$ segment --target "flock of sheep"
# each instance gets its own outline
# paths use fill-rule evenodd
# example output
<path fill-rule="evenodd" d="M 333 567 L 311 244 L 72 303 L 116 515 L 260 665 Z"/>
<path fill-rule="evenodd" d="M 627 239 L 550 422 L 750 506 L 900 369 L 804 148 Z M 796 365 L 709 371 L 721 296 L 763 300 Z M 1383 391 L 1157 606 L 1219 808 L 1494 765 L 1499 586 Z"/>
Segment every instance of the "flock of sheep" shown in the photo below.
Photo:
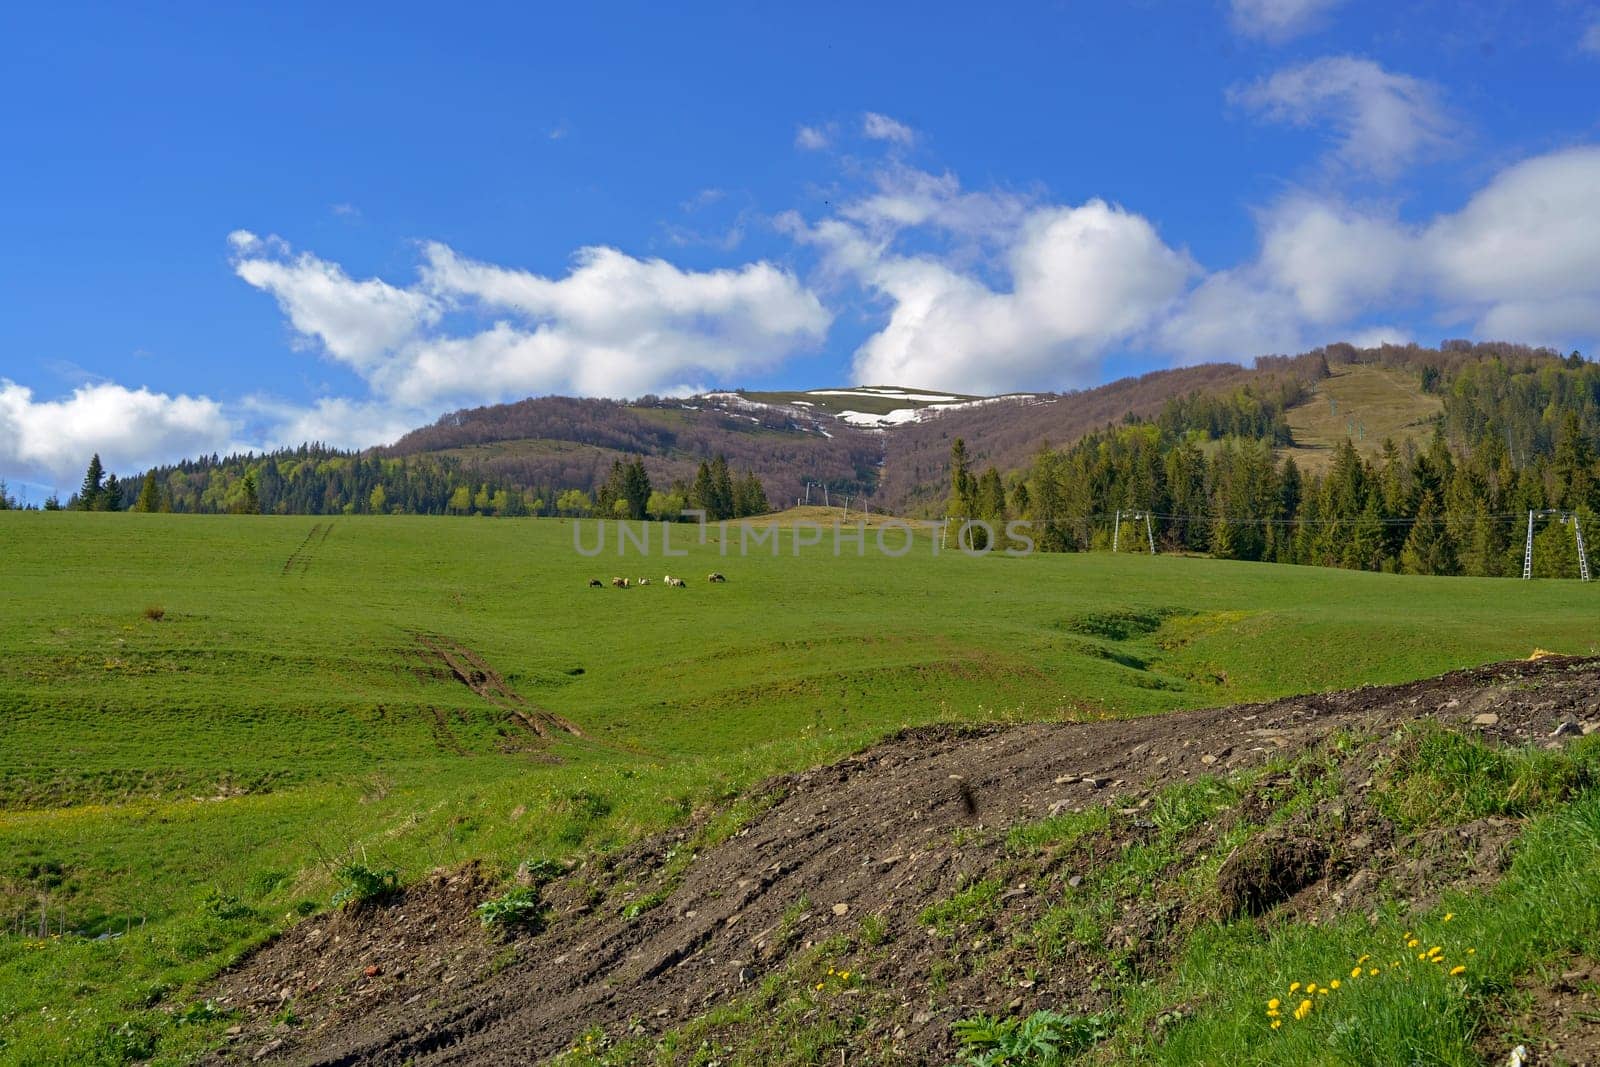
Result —
<path fill-rule="evenodd" d="M 613 577 L 610 582 L 611 586 L 618 588 L 628 588 L 636 586 L 646 586 L 652 584 L 652 578 L 642 577 L 634 580 L 624 577 Z M 668 587 L 687 588 L 687 583 L 683 578 L 665 574 L 663 581 Z M 718 572 L 712 572 L 707 576 L 707 580 L 712 583 L 722 583 L 727 581 L 726 577 Z M 603 587 L 604 583 L 599 578 L 591 578 L 588 582 L 588 587 Z"/>

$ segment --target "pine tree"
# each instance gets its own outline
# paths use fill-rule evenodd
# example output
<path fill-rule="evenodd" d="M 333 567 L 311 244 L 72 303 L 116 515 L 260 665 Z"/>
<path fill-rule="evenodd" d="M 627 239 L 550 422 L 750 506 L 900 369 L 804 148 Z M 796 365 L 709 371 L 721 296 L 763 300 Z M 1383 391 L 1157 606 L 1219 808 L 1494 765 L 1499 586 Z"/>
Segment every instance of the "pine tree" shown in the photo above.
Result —
<path fill-rule="evenodd" d="M 641 458 L 636 457 L 625 469 L 622 476 L 621 497 L 626 501 L 629 519 L 640 520 L 646 518 L 651 491 L 651 484 Z"/>
<path fill-rule="evenodd" d="M 734 518 L 734 492 L 731 476 L 725 456 L 719 454 L 712 462 L 710 472 L 713 492 L 711 512 L 711 517 L 718 520 Z"/>
<path fill-rule="evenodd" d="M 241 492 L 237 509 L 239 514 L 260 514 L 261 508 L 255 471 L 246 471 L 241 483 Z"/>
<path fill-rule="evenodd" d="M 154 513 L 160 509 L 160 497 L 155 472 L 152 470 L 147 472 L 143 480 L 138 498 L 133 510 L 142 513 Z"/>
<path fill-rule="evenodd" d="M 976 517 L 976 482 L 969 469 L 969 461 L 964 439 L 958 437 L 953 441 L 951 455 L 951 493 L 947 509 L 947 518 L 962 519 Z"/>
<path fill-rule="evenodd" d="M 703 460 L 698 466 L 693 484 L 690 491 L 689 498 L 692 508 L 706 512 L 707 521 L 714 519 L 715 499 L 716 493 L 709 463 Z"/>
<path fill-rule="evenodd" d="M 1409 536 L 1401 553 L 1401 567 L 1404 573 L 1426 575 L 1449 575 L 1457 573 L 1458 565 L 1455 550 L 1440 518 L 1433 493 L 1429 491 L 1423 495 Z"/>
<path fill-rule="evenodd" d="M 95 452 L 89 464 L 77 497 L 77 509 L 87 511 L 99 510 L 103 488 L 104 470 L 99 455 Z"/>
<path fill-rule="evenodd" d="M 123 507 L 123 487 L 120 481 L 114 473 L 109 473 L 101 490 L 98 510 L 107 511 L 121 511 Z"/>

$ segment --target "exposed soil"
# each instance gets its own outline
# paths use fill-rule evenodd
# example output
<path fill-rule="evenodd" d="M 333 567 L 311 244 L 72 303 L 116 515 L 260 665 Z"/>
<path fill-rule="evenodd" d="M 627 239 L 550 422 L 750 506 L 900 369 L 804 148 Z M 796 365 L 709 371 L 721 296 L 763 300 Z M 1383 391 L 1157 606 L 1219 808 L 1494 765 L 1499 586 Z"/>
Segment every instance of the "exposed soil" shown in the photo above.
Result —
<path fill-rule="evenodd" d="M 1001 878 L 1008 922 L 1043 913 L 1051 897 L 1155 830 L 1138 815 L 1158 790 L 1197 776 L 1242 769 L 1303 752 L 1342 730 L 1381 735 L 1404 722 L 1432 718 L 1502 743 L 1558 743 L 1600 719 L 1600 661 L 1551 657 L 1466 670 L 1426 681 L 1130 720 L 992 728 L 929 728 L 905 732 L 838 764 L 769 781 L 758 791 L 771 805 L 684 866 L 679 851 L 694 844 L 700 823 L 589 862 L 545 888 L 549 911 L 543 931 L 503 941 L 480 927 L 471 907 L 500 890 L 474 869 L 437 876 L 380 908 L 307 920 L 221 978 L 214 995 L 245 1014 L 222 1060 L 276 1059 L 308 1064 L 495 1063 L 538 1061 L 565 1049 L 590 1026 L 618 1034 L 660 1033 L 755 989 L 764 977 L 800 961 L 808 947 L 840 934 L 860 938 L 863 917 L 876 916 L 885 948 L 862 956 L 867 986 L 885 992 L 853 1009 L 869 1015 L 876 1046 L 906 1062 L 948 1062 L 949 1022 L 967 1013 L 1095 1004 L 1104 956 L 1069 957 L 1040 978 L 996 983 L 992 970 L 960 969 L 935 988 L 929 976 L 971 947 L 942 941 L 917 922 L 917 915 L 978 877 Z M 1414 893 L 1422 901 L 1447 883 L 1495 878 L 1516 821 L 1492 818 L 1399 842 L 1395 828 L 1353 799 L 1372 782 L 1350 780 L 1334 791 L 1347 831 L 1339 842 L 1313 839 L 1309 820 L 1283 827 L 1223 862 L 1213 907 L 1242 915 L 1268 911 L 1328 915 L 1367 907 L 1380 893 Z M 1020 868 L 1004 846 L 1004 827 L 1106 803 L 1125 816 L 1126 832 Z M 1191 917 L 1157 895 L 1123 910 L 1106 938 L 1134 966 L 1167 953 Z M 419 635 L 468 684 L 492 701 L 507 698 L 456 645 Z M 1266 774 L 1225 818 L 1249 818 L 1273 807 L 1275 782 Z M 655 892 L 663 901 L 630 919 L 624 906 L 649 902 Z M 1216 841 L 1213 833 L 1185 845 L 1198 853 Z M 289 1003 L 298 1022 L 279 1021 Z"/>
<path fill-rule="evenodd" d="M 555 730 L 575 736 L 583 736 L 577 726 L 554 712 L 534 705 L 509 685 L 477 652 L 443 635 L 418 632 L 414 635 L 419 651 L 427 661 L 440 665 L 475 694 L 502 711 L 518 726 L 541 739 L 548 739 Z M 437 725 L 447 730 L 447 725 L 440 718 Z"/>
<path fill-rule="evenodd" d="M 1517 997 L 1525 1001 L 1525 1007 L 1512 1020 L 1515 1029 L 1526 1035 L 1521 1041 L 1528 1054 L 1525 1061 L 1528 1066 L 1571 1067 L 1600 1064 L 1600 964 L 1585 958 L 1569 959 L 1559 963 L 1551 973 L 1535 976 L 1518 983 Z M 1488 1053 L 1498 1058 L 1509 1041 L 1501 1040 Z"/>

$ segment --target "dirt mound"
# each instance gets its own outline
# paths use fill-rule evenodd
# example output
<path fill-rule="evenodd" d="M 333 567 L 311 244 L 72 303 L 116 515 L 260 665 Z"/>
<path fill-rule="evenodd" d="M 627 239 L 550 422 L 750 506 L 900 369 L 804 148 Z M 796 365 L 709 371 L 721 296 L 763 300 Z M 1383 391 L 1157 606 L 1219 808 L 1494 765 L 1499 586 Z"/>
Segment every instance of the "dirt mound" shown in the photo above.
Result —
<path fill-rule="evenodd" d="M 1330 850 L 1321 842 L 1310 838 L 1280 834 L 1267 834 L 1243 844 L 1228 856 L 1218 874 L 1218 917 L 1224 919 L 1242 915 L 1260 916 L 1324 877 Z"/>
<path fill-rule="evenodd" d="M 305 1064 L 530 1062 L 552 1056 L 593 1026 L 624 1034 L 657 1034 L 746 995 L 830 939 L 887 945 L 862 964 L 875 997 L 851 1002 L 888 1054 L 918 1062 L 948 1060 L 949 1023 L 956 1014 L 1093 1003 L 1100 979 L 1093 958 L 1052 968 L 1051 980 L 1000 986 L 978 969 L 934 976 L 953 954 L 939 933 L 944 908 L 1001 909 L 1009 921 L 1042 914 L 1050 897 L 1161 832 L 1149 806 L 1166 789 L 1197 778 L 1292 757 L 1344 730 L 1379 735 L 1402 723 L 1430 718 L 1507 743 L 1549 739 L 1565 724 L 1596 717 L 1600 661 L 1556 657 L 1464 671 L 1417 683 L 1124 721 L 908 731 L 835 765 L 772 780 L 758 792 L 763 809 L 725 838 L 708 821 L 590 862 L 547 887 L 544 931 L 503 944 L 477 924 L 470 907 L 488 891 L 473 873 L 435 880 L 368 917 L 311 919 L 221 978 L 216 996 L 247 1016 L 225 1058 L 275 1057 Z M 1282 905 L 1309 913 L 1361 906 L 1365 894 L 1410 854 L 1385 819 L 1346 812 L 1347 838 L 1338 849 L 1306 846 L 1315 809 L 1266 852 L 1237 858 L 1217 895 L 1246 913 Z M 1157 893 L 1121 907 L 1103 936 L 1131 968 L 1168 951 L 1187 919 Z M 1005 828 L 1110 805 L 1117 830 L 1021 863 L 1006 843 Z M 1275 781 L 1268 773 L 1218 823 L 1274 807 Z M 1472 829 L 1478 847 L 1492 850 L 1508 835 L 1487 824 Z M 283 1025 L 275 1010 L 289 998 L 300 1025 Z M 1212 833 L 1183 845 L 1198 854 L 1216 845 Z M 1460 841 L 1438 841 L 1436 847 L 1461 852 Z"/>

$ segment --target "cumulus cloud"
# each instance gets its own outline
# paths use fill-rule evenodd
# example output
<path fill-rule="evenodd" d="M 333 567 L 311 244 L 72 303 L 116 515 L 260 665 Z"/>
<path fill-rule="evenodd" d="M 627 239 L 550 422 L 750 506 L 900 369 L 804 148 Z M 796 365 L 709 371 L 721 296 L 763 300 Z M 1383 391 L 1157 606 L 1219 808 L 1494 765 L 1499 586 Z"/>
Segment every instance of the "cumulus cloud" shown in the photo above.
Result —
<path fill-rule="evenodd" d="M 1343 0 L 1231 0 L 1231 21 L 1235 30 L 1243 35 L 1264 40 L 1271 43 L 1281 43 L 1301 35 L 1319 25 L 1325 14 L 1339 5 Z"/>
<path fill-rule="evenodd" d="M 1297 126 L 1329 125 L 1338 138 L 1333 157 L 1352 168 L 1382 177 L 1394 175 L 1425 152 L 1448 144 L 1455 126 L 1441 107 L 1435 87 L 1420 79 L 1387 71 L 1372 61 L 1350 56 L 1333 56 L 1279 71 L 1266 78 L 1229 90 L 1229 99 L 1274 121 Z"/>
<path fill-rule="evenodd" d="M 907 147 L 915 141 L 916 135 L 912 128 L 884 114 L 868 111 L 862 116 L 862 134 L 870 139 L 883 141 Z"/>
<path fill-rule="evenodd" d="M 687 271 L 661 259 L 641 260 L 604 246 L 582 249 L 569 273 L 557 278 L 472 260 L 439 243 L 426 243 L 418 282 L 402 287 L 377 279 L 353 280 L 340 266 L 247 234 L 235 241 L 235 271 L 244 281 L 275 296 L 295 331 L 362 375 L 379 399 L 403 408 L 421 409 L 457 403 L 488 403 L 545 391 L 617 396 L 659 391 L 689 380 L 719 380 L 773 365 L 824 337 L 832 316 L 792 273 L 765 262 L 711 271 Z"/>
<path fill-rule="evenodd" d="M 176 456 L 208 452 L 227 447 L 235 427 L 218 403 L 204 396 L 170 395 L 103 382 L 81 386 L 68 397 L 54 400 L 37 400 L 30 388 L 0 378 L 0 469 L 40 483 L 66 486 L 75 483 L 91 455 L 98 453 L 109 470 L 130 473 Z"/>
<path fill-rule="evenodd" d="M 785 225 L 801 239 L 822 248 L 828 269 L 868 290 L 888 303 L 888 320 L 855 353 L 853 372 L 856 381 L 984 392 L 1084 384 L 1094 377 L 1107 347 L 1147 327 L 1159 311 L 1181 293 L 1193 268 L 1186 255 L 1166 246 L 1148 220 L 1098 199 L 1077 206 L 1031 205 L 1013 196 L 965 193 L 951 177 L 898 171 L 880 178 L 878 191 L 810 227 L 791 217 Z M 1003 284 L 991 283 L 977 267 L 967 268 L 933 251 L 902 248 L 903 232 L 918 228 L 960 236 L 974 234 L 985 226 L 996 252 L 992 269 Z"/>
<path fill-rule="evenodd" d="M 1539 156 L 1503 170 L 1458 211 L 1408 225 L 1386 211 L 1303 197 L 1293 197 L 1261 215 L 1261 251 L 1251 263 L 1212 275 L 1189 295 L 1161 328 L 1163 344 L 1183 358 L 1246 358 L 1263 353 L 1292 351 L 1331 337 L 1361 318 L 1426 305 L 1440 324 L 1482 337 L 1560 345 L 1600 337 L 1600 148 L 1584 147 Z M 1357 328 L 1352 336 L 1372 338 L 1388 327 Z"/>

